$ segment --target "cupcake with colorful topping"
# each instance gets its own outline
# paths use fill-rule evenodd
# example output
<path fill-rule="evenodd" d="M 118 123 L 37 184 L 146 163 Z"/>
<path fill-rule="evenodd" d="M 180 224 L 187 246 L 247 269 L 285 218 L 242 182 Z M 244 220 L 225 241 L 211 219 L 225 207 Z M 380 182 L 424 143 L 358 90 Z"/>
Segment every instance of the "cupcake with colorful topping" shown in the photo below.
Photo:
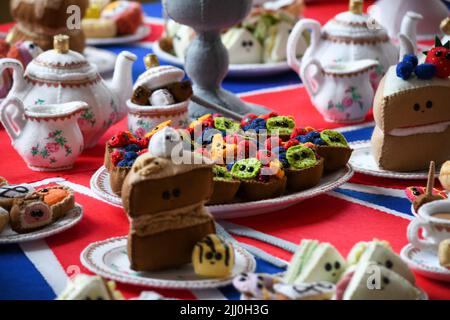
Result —
<path fill-rule="evenodd" d="M 235 179 L 231 173 L 228 170 L 226 166 L 215 165 L 213 168 L 213 180 L 214 182 L 213 193 L 208 203 L 210 205 L 232 203 L 238 191 L 241 184 L 239 180 Z"/>
<path fill-rule="evenodd" d="M 295 119 L 291 116 L 281 116 L 276 113 L 272 112 L 271 113 L 257 117 L 256 115 L 251 114 L 247 115 L 243 118 L 241 122 L 241 126 L 247 136 L 256 138 L 263 134 L 267 136 L 278 136 L 284 141 L 289 140 L 292 133 L 295 128 Z"/>
<path fill-rule="evenodd" d="M 287 188 L 293 191 L 301 191 L 315 186 L 319 183 L 324 171 L 324 160 L 315 153 L 313 145 L 298 144 L 291 147 L 286 150 L 286 159 L 288 164 L 285 168 L 287 179 Z"/>
<path fill-rule="evenodd" d="M 256 158 L 241 159 L 232 165 L 231 174 L 235 179 L 241 180 L 241 184 L 238 193 L 239 197 L 245 200 L 256 201 L 279 196 L 283 194 L 285 190 L 287 180 L 281 162 L 277 160 L 270 161 L 266 166 L 263 162 Z"/>
<path fill-rule="evenodd" d="M 324 165 L 325 171 L 336 171 L 346 166 L 353 151 L 349 146 L 347 141 L 341 133 L 333 130 L 324 130 L 320 132 L 309 128 L 303 131 L 295 130 L 293 134 L 301 133 L 295 137 L 291 136 L 301 143 L 311 143 L 315 145 L 317 154 L 324 159 Z"/>

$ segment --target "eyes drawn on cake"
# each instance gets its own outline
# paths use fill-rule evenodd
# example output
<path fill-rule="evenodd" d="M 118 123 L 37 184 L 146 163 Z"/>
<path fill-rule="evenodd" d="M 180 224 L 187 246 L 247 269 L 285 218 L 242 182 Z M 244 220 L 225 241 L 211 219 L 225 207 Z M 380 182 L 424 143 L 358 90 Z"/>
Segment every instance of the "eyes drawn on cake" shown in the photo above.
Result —
<path fill-rule="evenodd" d="M 162 198 L 165 200 L 171 200 L 173 198 L 179 198 L 181 195 L 181 190 L 179 188 L 175 188 L 172 190 L 166 190 L 162 192 Z"/>
<path fill-rule="evenodd" d="M 305 169 L 314 166 L 317 162 L 315 154 L 310 148 L 301 145 L 297 145 L 288 149 L 286 153 L 286 157 L 288 162 L 290 166 L 296 169 Z"/>
<path fill-rule="evenodd" d="M 247 293 L 256 294 L 260 292 L 265 286 L 265 282 L 266 282 L 265 278 L 261 275 L 256 274 L 252 273 L 251 274 L 243 273 L 234 279 L 233 284 L 238 291 Z"/>
<path fill-rule="evenodd" d="M 340 262 L 338 261 L 334 261 L 336 262 L 326 262 L 324 265 L 324 270 L 329 273 L 330 273 L 332 277 L 334 277 L 338 276 L 341 272 L 342 266 Z"/>
<path fill-rule="evenodd" d="M 425 106 L 421 106 L 421 104 L 419 103 L 415 103 L 413 106 L 413 110 L 417 112 L 419 112 L 419 111 L 423 113 L 428 109 L 428 110 L 433 108 L 433 102 L 430 100 L 428 100 L 425 104 Z"/>
<path fill-rule="evenodd" d="M 278 131 L 280 135 L 285 135 L 289 134 L 290 135 L 295 127 L 295 122 L 291 117 L 285 116 L 275 116 L 277 117 L 268 118 L 266 124 L 266 126 L 269 131 L 269 132 L 274 131 Z"/>
<path fill-rule="evenodd" d="M 254 45 L 254 44 L 253 40 L 244 40 L 241 42 L 241 46 L 244 47 L 242 48 L 248 52 L 250 52 L 252 49 Z"/>
<path fill-rule="evenodd" d="M 240 127 L 240 125 L 239 123 L 227 118 L 223 117 L 216 117 L 214 120 L 214 127 L 219 130 L 233 133 L 239 131 Z"/>
<path fill-rule="evenodd" d="M 325 130 L 320 133 L 320 136 L 328 146 L 339 147 L 348 147 L 348 145 L 347 141 L 344 136 L 340 133 L 336 131 L 330 130 Z"/>
<path fill-rule="evenodd" d="M 376 289 L 379 290 L 385 290 L 386 288 L 390 283 L 390 279 L 386 276 L 382 276 L 381 279 L 380 287 Z M 376 288 L 377 283 L 377 279 L 375 278 L 373 278 L 371 284 Z"/>
<path fill-rule="evenodd" d="M 257 177 L 260 171 L 262 165 L 260 161 L 255 158 L 252 158 L 248 159 L 243 159 L 239 161 L 234 164 L 231 170 L 231 174 L 235 177 L 239 179 L 252 179 Z"/>
<path fill-rule="evenodd" d="M 196 245 L 199 249 L 199 256 L 198 256 L 200 264 L 205 263 L 209 263 L 210 265 L 214 265 L 222 262 L 226 266 L 230 266 L 231 254 L 231 249 L 229 245 L 224 243 L 214 235 L 210 235 Z M 219 243 L 222 248 L 218 248 L 217 245 Z M 216 237 L 215 242 L 211 237 Z M 223 255 L 219 250 L 220 251 L 224 251 Z"/>
<path fill-rule="evenodd" d="M 24 210 L 23 221 L 27 226 L 33 226 L 33 225 L 42 223 L 51 220 L 51 212 L 50 207 L 46 204 L 42 202 L 32 202 L 26 206 Z"/>

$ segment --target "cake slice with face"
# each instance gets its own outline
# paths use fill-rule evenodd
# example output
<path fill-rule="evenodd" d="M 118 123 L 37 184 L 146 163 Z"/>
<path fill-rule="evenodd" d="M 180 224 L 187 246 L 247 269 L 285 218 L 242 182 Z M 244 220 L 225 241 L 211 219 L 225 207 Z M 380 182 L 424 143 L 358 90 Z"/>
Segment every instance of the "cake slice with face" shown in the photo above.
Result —
<path fill-rule="evenodd" d="M 13 230 L 19 233 L 25 233 L 34 231 L 45 227 L 49 225 L 53 222 L 53 218 L 52 211 L 49 205 L 44 202 L 44 196 L 34 193 L 22 199 L 20 199 L 15 201 L 10 213 L 10 223 Z"/>
<path fill-rule="evenodd" d="M 229 53 L 230 64 L 257 64 L 262 62 L 263 49 L 262 46 L 252 33 L 245 28 L 231 28 L 227 33 L 223 35 L 222 40 Z"/>
<path fill-rule="evenodd" d="M 433 78 L 429 80 L 423 80 L 416 78 L 404 80 L 396 75 L 396 66 L 392 66 L 382 81 L 378 89 L 374 103 L 374 114 L 376 125 L 372 138 L 372 152 L 377 163 L 382 169 L 396 171 L 408 171 L 427 170 L 430 161 L 434 161 L 439 165 L 450 158 L 450 109 L 448 105 L 450 98 L 450 79 Z"/>

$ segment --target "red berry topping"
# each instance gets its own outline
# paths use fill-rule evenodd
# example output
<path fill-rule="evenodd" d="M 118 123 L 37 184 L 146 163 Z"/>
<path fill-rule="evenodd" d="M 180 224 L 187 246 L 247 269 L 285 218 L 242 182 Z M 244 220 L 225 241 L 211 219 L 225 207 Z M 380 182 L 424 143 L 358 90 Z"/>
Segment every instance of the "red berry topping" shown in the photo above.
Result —
<path fill-rule="evenodd" d="M 108 142 L 109 145 L 113 147 L 123 147 L 129 144 L 131 144 L 136 143 L 136 139 L 131 132 L 127 131 L 122 131 L 112 137 Z"/>
<path fill-rule="evenodd" d="M 266 120 L 273 117 L 277 117 L 278 115 L 278 113 L 274 112 L 270 112 L 270 113 L 263 115 L 262 115 L 258 118 L 261 118 L 265 120 Z"/>
<path fill-rule="evenodd" d="M 299 144 L 299 141 L 295 139 L 290 139 L 289 141 L 285 142 L 283 146 L 286 150 L 294 146 Z"/>
<path fill-rule="evenodd" d="M 307 131 L 303 128 L 295 128 L 292 133 L 290 138 L 293 139 L 300 135 L 306 135 L 307 133 Z"/>
<path fill-rule="evenodd" d="M 450 41 L 443 45 L 437 36 L 435 42 L 435 47 L 425 53 L 426 57 L 425 63 L 432 64 L 436 66 L 437 71 L 436 76 L 440 78 L 447 79 L 450 75 Z"/>
<path fill-rule="evenodd" d="M 237 154 L 239 158 L 244 159 L 242 158 L 247 158 L 255 156 L 257 149 L 257 148 L 256 144 L 251 141 L 247 140 L 242 140 L 237 146 Z"/>
<path fill-rule="evenodd" d="M 265 141 L 264 146 L 266 150 L 271 150 L 275 148 L 283 145 L 283 143 L 282 139 L 273 137 L 270 137 Z"/>
<path fill-rule="evenodd" d="M 251 113 L 246 115 L 242 118 L 241 123 L 241 127 L 243 127 L 250 124 L 256 117 L 257 119 L 257 116 L 255 114 Z"/>
<path fill-rule="evenodd" d="M 149 142 L 150 139 L 145 137 L 141 138 L 137 138 L 136 140 L 136 143 L 139 147 L 140 149 L 144 149 L 148 148 Z"/>
<path fill-rule="evenodd" d="M 146 148 L 144 149 L 143 149 L 136 153 L 139 155 L 139 156 L 148 152 L 148 149 Z"/>
<path fill-rule="evenodd" d="M 116 149 L 111 152 L 111 161 L 114 166 L 117 166 L 118 162 L 119 162 L 124 159 L 125 153 L 125 151 L 120 149 Z"/>

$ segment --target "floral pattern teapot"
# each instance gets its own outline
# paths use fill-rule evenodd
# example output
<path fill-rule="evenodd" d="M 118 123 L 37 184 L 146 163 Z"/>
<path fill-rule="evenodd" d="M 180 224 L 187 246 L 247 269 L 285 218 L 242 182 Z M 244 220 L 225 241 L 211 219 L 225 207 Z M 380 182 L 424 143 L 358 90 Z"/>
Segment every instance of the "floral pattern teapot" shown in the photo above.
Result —
<path fill-rule="evenodd" d="M 83 111 L 78 122 L 83 135 L 85 149 L 95 146 L 100 138 L 110 126 L 122 119 L 127 113 L 126 102 L 132 95 L 132 65 L 137 58 L 134 54 L 125 51 L 119 54 L 116 64 L 112 83 L 107 85 L 97 71 L 97 67 L 88 63 L 84 56 L 74 51 L 69 50 L 69 37 L 60 34 L 54 38 L 54 49 L 44 52 L 33 60 L 27 67 L 25 73 L 20 62 L 14 59 L 0 59 L 0 74 L 6 69 L 13 69 L 13 85 L 6 99 L 0 106 L 0 110 L 7 108 L 8 101 L 12 98 L 20 100 L 23 105 L 30 107 L 79 101 L 87 102 L 88 108 Z"/>
<path fill-rule="evenodd" d="M 322 27 L 318 21 L 311 19 L 301 19 L 294 28 L 288 40 L 288 63 L 299 75 L 302 63 L 307 63 L 312 59 L 316 59 L 324 66 L 335 63 L 355 61 L 366 59 L 373 59 L 379 62 L 378 67 L 371 72 L 370 77 L 374 90 L 383 76 L 390 66 L 397 63 L 399 55 L 399 50 L 391 41 L 386 30 L 377 24 L 375 20 L 363 13 L 363 0 L 350 0 L 350 6 L 349 11 L 338 14 Z M 407 40 L 415 47 L 417 23 L 421 19 L 420 15 L 410 12 L 403 18 L 402 32 Z M 295 54 L 298 41 L 305 30 L 311 30 L 311 43 L 300 62 Z"/>

